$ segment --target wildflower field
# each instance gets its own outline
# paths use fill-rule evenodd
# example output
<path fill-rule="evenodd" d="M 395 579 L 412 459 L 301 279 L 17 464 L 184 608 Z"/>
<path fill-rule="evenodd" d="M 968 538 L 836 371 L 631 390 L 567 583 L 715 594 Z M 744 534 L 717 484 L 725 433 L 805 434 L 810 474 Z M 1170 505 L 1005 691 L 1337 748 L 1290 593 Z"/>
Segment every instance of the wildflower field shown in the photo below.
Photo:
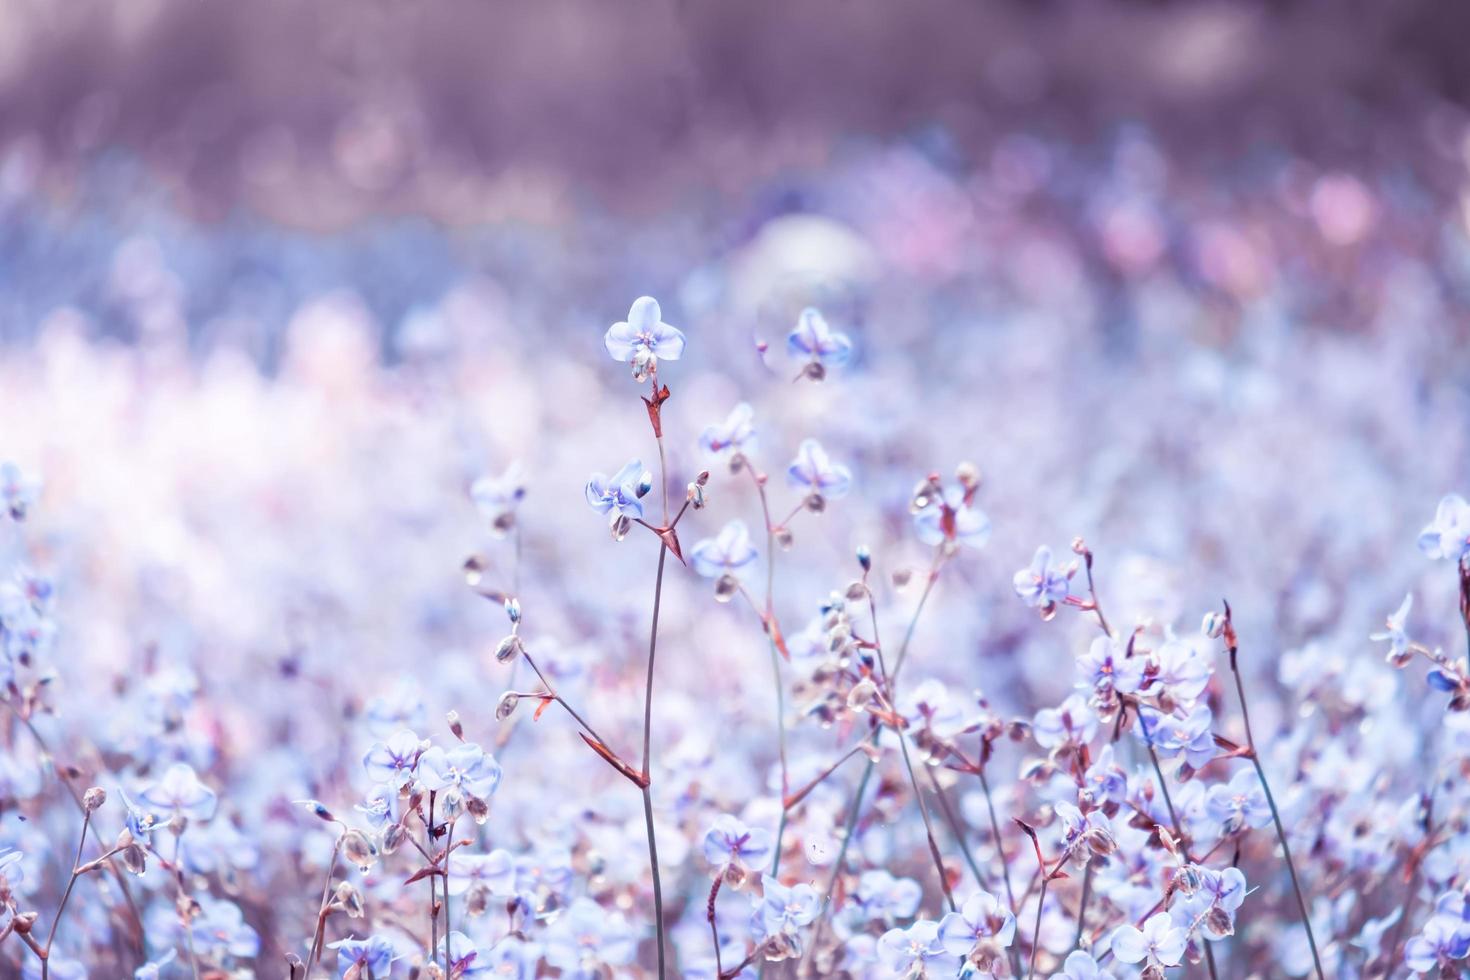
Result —
<path fill-rule="evenodd" d="M 0 978 L 56 978 L 908 978 L 1455 977 L 1470 967 L 1470 117 L 1425 97 L 1423 114 L 1380 111 L 1327 151 L 1289 127 L 1272 139 L 1198 141 L 1166 113 L 1072 115 L 1062 93 L 980 131 L 946 119 L 854 135 L 852 122 L 744 142 L 695 123 L 648 182 L 609 186 L 532 154 L 488 178 L 431 146 L 391 99 L 345 124 L 319 161 L 272 129 L 241 152 L 242 186 L 199 188 L 207 138 L 192 130 L 161 159 L 106 128 L 76 144 L 0 127 Z"/>

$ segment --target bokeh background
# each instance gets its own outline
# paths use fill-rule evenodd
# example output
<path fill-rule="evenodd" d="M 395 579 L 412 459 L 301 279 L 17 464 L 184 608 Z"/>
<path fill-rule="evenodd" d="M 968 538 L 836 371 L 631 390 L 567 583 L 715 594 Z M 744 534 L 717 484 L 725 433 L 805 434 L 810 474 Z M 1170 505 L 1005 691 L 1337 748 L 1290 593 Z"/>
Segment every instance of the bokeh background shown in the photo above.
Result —
<path fill-rule="evenodd" d="M 1265 728 L 1278 727 L 1280 766 L 1310 757 L 1299 792 L 1361 793 L 1356 817 L 1412 792 L 1420 735 L 1436 718 L 1416 677 L 1404 689 L 1365 636 L 1413 588 L 1427 639 L 1456 643 L 1455 582 L 1412 547 L 1441 494 L 1470 484 L 1470 62 L 1462 52 L 1470 11 L 1451 4 L 861 3 L 201 3 L 5 0 L 0 12 L 0 454 L 46 482 L 23 537 L 28 562 L 57 583 L 53 712 L 39 722 L 85 771 L 126 785 L 178 757 L 209 773 L 225 809 L 211 838 L 219 893 L 235 896 L 271 970 L 307 935 L 332 838 L 289 805 L 306 796 L 346 809 L 363 791 L 360 754 L 403 719 L 445 738 L 443 713 L 456 708 L 482 743 L 503 737 L 492 707 L 510 680 L 488 655 L 505 630 L 501 612 L 466 589 L 460 563 L 482 553 L 496 581 L 518 578 L 530 636 L 564 689 L 630 746 L 641 722 L 642 652 L 653 557 L 645 542 L 615 545 L 581 498 L 587 476 L 654 453 L 636 386 L 602 349 L 602 332 L 646 292 L 690 338 L 664 411 L 675 487 L 703 468 L 697 435 L 741 400 L 755 404 L 762 466 L 778 474 L 807 435 L 854 468 L 854 494 L 794 526 L 796 547 L 779 569 L 777 607 L 793 631 L 854 576 L 853 548 L 870 545 L 884 574 L 927 564 L 907 514 L 914 483 L 972 460 L 996 532 L 987 549 L 955 563 L 916 639 L 916 672 L 985 692 L 999 709 L 1024 716 L 1063 697 L 1090 626 L 1076 617 L 1043 629 L 1009 585 L 1037 545 L 1087 536 L 1111 614 L 1191 627 L 1224 594 L 1238 611 Z M 682 573 L 666 595 L 656 781 L 674 905 L 694 959 L 703 954 L 702 869 L 689 848 L 711 802 L 698 785 L 740 802 L 771 788 L 770 680 L 759 626 Z M 552 714 L 507 742 L 492 838 L 498 846 L 592 848 L 631 918 L 646 904 L 639 801 Z M 70 846 L 75 814 L 36 804 L 35 747 L 12 729 L 4 834 L 33 853 Z M 793 384 L 783 336 L 808 303 L 855 340 L 855 362 L 821 384 Z M 469 498 L 471 481 L 518 463 L 527 475 L 520 564 Z M 691 536 L 760 514 L 747 484 L 718 470 Z M 1228 968 L 1263 954 L 1305 974 L 1299 932 L 1258 931 Z M 836 789 L 803 828 L 819 862 L 843 799 Z M 1355 886 L 1340 929 L 1393 905 Z M 884 586 L 897 631 L 915 594 Z M 794 736 L 816 759 L 833 738 L 816 728 Z M 1345 717 L 1368 724 L 1352 740 L 1321 739 Z M 873 861 L 917 839 L 872 836 Z M 1361 967 L 1344 937 L 1341 975 Z"/>

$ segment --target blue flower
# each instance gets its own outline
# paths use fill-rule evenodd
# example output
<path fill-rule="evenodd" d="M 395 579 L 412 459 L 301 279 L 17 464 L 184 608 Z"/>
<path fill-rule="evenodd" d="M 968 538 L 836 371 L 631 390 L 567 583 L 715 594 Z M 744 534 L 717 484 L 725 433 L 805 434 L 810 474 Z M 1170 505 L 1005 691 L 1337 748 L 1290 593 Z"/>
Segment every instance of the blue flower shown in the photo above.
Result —
<path fill-rule="evenodd" d="M 683 353 L 686 341 L 683 332 L 661 320 L 661 307 L 653 297 L 643 296 L 633 302 L 626 321 L 615 322 L 605 334 L 605 348 L 614 359 L 633 365 L 636 376 L 643 377 L 655 371 L 658 359 L 677 360 Z"/>
<path fill-rule="evenodd" d="M 474 481 L 470 489 L 471 499 L 481 514 L 489 523 L 497 535 L 504 535 L 514 526 L 516 510 L 526 494 L 524 473 L 518 464 L 512 464 L 500 477 L 483 476 Z"/>
<path fill-rule="evenodd" d="M 781 934 L 794 935 L 801 928 L 811 923 L 815 917 L 820 904 L 820 897 L 811 885 L 802 882 L 792 886 L 784 886 L 773 876 L 763 875 L 763 894 L 759 910 L 760 922 L 766 936 L 771 937 Z"/>
<path fill-rule="evenodd" d="M 890 929 L 879 938 L 876 948 L 877 958 L 892 977 L 954 976 L 959 967 L 959 957 L 947 951 L 939 936 L 939 925 L 931 920 L 920 920 L 905 928 Z"/>
<path fill-rule="evenodd" d="M 721 814 L 703 838 L 703 853 L 707 862 L 719 871 L 732 868 L 742 872 L 762 869 L 770 860 L 773 847 L 772 835 L 764 829 L 749 827 L 733 815 Z"/>
<path fill-rule="evenodd" d="M 1470 552 L 1470 504 L 1458 494 L 1451 494 L 1444 497 L 1438 505 L 1435 518 L 1420 534 L 1417 542 L 1421 551 L 1431 559 L 1447 559 L 1459 562 Z"/>
<path fill-rule="evenodd" d="M 1247 827 L 1254 828 L 1264 827 L 1272 821 L 1271 811 L 1258 777 L 1253 769 L 1243 769 L 1234 775 L 1228 784 L 1218 784 L 1209 788 L 1206 798 L 1206 806 L 1210 817 L 1221 825 L 1226 836 Z"/>
<path fill-rule="evenodd" d="M 539 944 L 519 938 L 513 935 L 507 935 L 479 957 L 487 966 L 489 976 L 509 980 L 535 980 L 542 951 Z"/>
<path fill-rule="evenodd" d="M 494 793 L 501 779 L 501 768 L 494 758 L 474 743 L 465 743 L 448 750 L 435 746 L 423 752 L 418 765 L 420 782 L 429 791 L 440 792 L 454 788 L 474 798 L 485 799 Z"/>
<path fill-rule="evenodd" d="M 442 962 L 447 952 L 450 966 L 449 975 L 454 980 L 473 980 L 477 978 L 490 976 L 490 965 L 487 959 L 481 956 L 477 947 L 471 939 L 461 932 L 456 930 L 451 932 L 440 941 L 436 951 L 438 959 Z"/>
<path fill-rule="evenodd" d="M 1137 692 L 1143 684 L 1145 669 L 1144 657 L 1128 657 L 1126 648 L 1120 649 L 1110 637 L 1097 637 L 1092 642 L 1087 653 L 1077 659 L 1077 670 L 1081 686 L 1090 691 L 1103 695 L 1113 692 L 1126 694 Z"/>
<path fill-rule="evenodd" d="M 867 920 L 888 923 L 909 918 L 916 914 L 922 898 L 922 887 L 912 878 L 897 878 L 884 869 L 872 869 L 862 873 L 855 895 L 856 902 Z"/>
<path fill-rule="evenodd" d="M 14 462 L 6 462 L 0 465 L 0 508 L 14 520 L 22 521 L 39 496 L 41 485 L 41 480 L 26 477 Z"/>
<path fill-rule="evenodd" d="M 917 512 L 914 517 L 917 534 L 922 542 L 932 545 L 952 542 L 978 548 L 986 544 L 992 531 L 989 517 L 972 503 L 970 493 L 958 488 L 951 488 L 944 492 L 942 497 Z"/>
<path fill-rule="evenodd" d="M 1018 596 L 1031 608 L 1049 609 L 1066 600 L 1070 593 L 1070 582 L 1072 571 L 1058 570 L 1052 566 L 1052 553 L 1048 547 L 1042 546 L 1037 548 L 1029 567 L 1016 572 L 1013 578 L 1013 586 Z"/>
<path fill-rule="evenodd" d="M 1463 959 L 1470 951 L 1470 934 L 1464 930 L 1462 921 L 1449 916 L 1434 914 L 1427 920 L 1420 934 L 1409 940 L 1404 949 L 1404 964 L 1417 973 L 1427 973 L 1438 967 L 1451 967 L 1452 960 Z"/>
<path fill-rule="evenodd" d="M 700 438 L 700 444 L 706 453 L 716 458 L 720 458 L 753 452 L 756 444 L 752 406 L 742 402 L 734 408 L 724 422 L 713 424 L 705 428 Z"/>
<path fill-rule="evenodd" d="M 1068 696 L 1059 707 L 1039 710 L 1033 717 L 1033 737 L 1040 746 L 1050 749 L 1066 744 L 1087 744 L 1095 736 L 1099 720 L 1085 698 L 1075 693 Z"/>
<path fill-rule="evenodd" d="M 1413 594 L 1406 595 L 1403 601 L 1396 611 L 1387 617 L 1385 630 L 1370 634 L 1369 639 L 1376 642 L 1389 641 L 1390 649 L 1387 659 L 1392 663 L 1402 659 L 1407 651 L 1410 641 L 1406 631 L 1406 622 L 1413 605 Z"/>
<path fill-rule="evenodd" d="M 1080 950 L 1075 950 L 1067 956 L 1061 973 L 1053 974 L 1051 980 L 1116 980 L 1113 974 L 1100 968 L 1096 960 L 1090 953 Z"/>
<path fill-rule="evenodd" d="M 976 946 L 984 942 L 1001 949 L 1009 947 L 1013 942 L 1016 925 L 1015 916 L 991 893 L 981 890 L 970 896 L 959 909 L 944 916 L 938 927 L 938 939 L 947 953 L 966 958 Z"/>
<path fill-rule="evenodd" d="M 1168 912 L 1159 912 L 1148 919 L 1141 930 L 1131 925 L 1120 926 L 1112 935 L 1112 951 L 1119 961 L 1132 964 L 1146 962 L 1148 966 L 1161 967 L 1174 967 L 1181 963 L 1188 941 L 1188 931 L 1177 926 Z"/>
<path fill-rule="evenodd" d="M 486 854 L 471 854 L 458 849 L 449 858 L 448 890 L 450 895 L 458 896 L 474 888 L 483 888 L 492 895 L 507 897 L 514 895 L 517 875 L 515 860 L 509 852 L 503 849 L 496 849 Z"/>
<path fill-rule="evenodd" d="M 150 961 L 135 969 L 133 976 L 135 980 L 159 980 L 163 977 L 165 968 L 174 962 L 177 957 L 177 950 L 170 949 L 158 959 Z"/>
<path fill-rule="evenodd" d="M 636 953 L 636 936 L 621 914 L 610 912 L 588 897 L 578 897 L 546 932 L 545 949 L 547 962 L 562 971 L 562 976 L 589 980 L 610 974 L 602 966 L 621 967 L 631 963 Z"/>
<path fill-rule="evenodd" d="M 642 518 L 643 510 L 640 499 L 651 486 L 651 476 L 638 459 L 633 459 L 610 478 L 600 472 L 594 473 L 585 488 L 587 503 L 600 513 L 609 515 L 612 522 L 616 522 L 619 517 Z"/>
<path fill-rule="evenodd" d="M 1218 755 L 1212 729 L 1212 713 L 1206 704 L 1198 704 L 1181 714 L 1163 714 L 1152 708 L 1140 708 L 1139 715 L 1143 737 L 1151 742 L 1161 757 L 1174 758 L 1182 753 L 1190 766 L 1198 769 Z"/>
<path fill-rule="evenodd" d="M 199 780 L 193 768 L 184 762 L 172 764 L 160 780 L 146 787 L 138 793 L 138 798 L 150 812 L 162 819 L 169 819 L 179 816 L 198 821 L 208 820 L 213 816 L 217 803 L 216 793 Z"/>
<path fill-rule="evenodd" d="M 849 360 L 852 352 L 851 341 L 845 334 L 832 330 L 821 313 L 817 309 L 808 307 L 800 313 L 796 326 L 788 336 L 788 350 L 795 357 L 817 363 L 826 367 L 841 366 Z"/>
<path fill-rule="evenodd" d="M 720 578 L 726 575 L 742 578 L 751 572 L 758 555 L 745 524 L 738 520 L 728 522 L 715 538 L 699 540 L 690 550 L 690 562 L 697 573 L 707 578 Z"/>
<path fill-rule="evenodd" d="M 815 439 L 806 439 L 799 446 L 797 456 L 787 469 L 788 482 L 793 486 L 809 494 L 832 499 L 840 498 L 848 492 L 851 482 L 851 472 L 847 467 L 833 463 L 821 445 Z"/>
<path fill-rule="evenodd" d="M 364 939 L 346 939 L 328 944 L 328 948 L 336 949 L 338 953 L 337 965 L 339 980 L 346 980 L 350 971 L 357 968 L 354 978 L 371 976 L 385 978 L 389 977 L 395 949 L 386 938 L 374 934 Z"/>
<path fill-rule="evenodd" d="M 412 782 L 416 765 L 426 746 L 412 731 L 402 730 L 390 737 L 386 743 L 375 743 L 363 758 L 363 765 L 369 778 L 376 783 L 390 784 L 399 789 Z"/>

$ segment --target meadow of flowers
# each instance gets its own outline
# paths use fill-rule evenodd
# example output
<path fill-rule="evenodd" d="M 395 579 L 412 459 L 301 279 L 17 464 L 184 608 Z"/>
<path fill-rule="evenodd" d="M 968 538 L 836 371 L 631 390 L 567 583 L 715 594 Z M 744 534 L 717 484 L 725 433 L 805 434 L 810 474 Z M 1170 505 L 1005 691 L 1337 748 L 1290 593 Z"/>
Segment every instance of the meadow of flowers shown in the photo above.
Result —
<path fill-rule="evenodd" d="M 1457 977 L 1470 958 L 1470 419 L 1470 236 L 1454 198 L 1391 167 L 1327 170 L 1282 154 L 1210 180 L 1138 126 L 1090 142 L 1007 134 L 979 167 L 956 167 L 933 136 L 844 149 L 813 169 L 761 179 L 722 205 L 619 215 L 569 203 L 490 231 L 428 230 L 410 221 L 314 237 L 255 222 L 195 226 L 155 200 L 99 204 L 96 221 L 62 221 L 39 190 L 33 148 L 3 161 L 5 347 L 0 354 L 0 975 L 38 978 L 1033 977 Z"/>

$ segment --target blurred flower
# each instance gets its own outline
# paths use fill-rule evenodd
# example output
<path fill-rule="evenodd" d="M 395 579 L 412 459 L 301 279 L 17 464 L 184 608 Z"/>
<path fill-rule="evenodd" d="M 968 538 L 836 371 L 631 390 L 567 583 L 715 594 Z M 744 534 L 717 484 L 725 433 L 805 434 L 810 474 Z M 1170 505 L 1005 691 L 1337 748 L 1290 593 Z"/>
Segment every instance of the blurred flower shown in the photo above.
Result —
<path fill-rule="evenodd" d="M 178 816 L 198 821 L 208 820 L 214 815 L 217 799 L 215 792 L 201 782 L 192 767 L 185 763 L 174 763 L 160 780 L 147 786 L 138 792 L 137 798 L 152 813 L 163 820 Z"/>
<path fill-rule="evenodd" d="M 390 976 L 394 952 L 392 944 L 385 938 L 374 935 L 363 939 L 346 939 L 328 944 L 328 948 L 336 949 L 338 953 L 337 967 L 339 980 L 367 980 L 369 976 L 386 978 Z"/>
<path fill-rule="evenodd" d="M 1438 504 L 1434 520 L 1419 534 L 1418 546 L 1425 555 L 1432 559 L 1447 559 L 1459 562 L 1470 552 L 1470 505 L 1459 494 L 1448 494 Z"/>
<path fill-rule="evenodd" d="M 787 469 L 788 483 L 810 495 L 831 499 L 840 498 L 848 492 L 851 482 L 851 472 L 847 467 L 833 463 L 821 445 L 815 439 L 806 439 L 800 444 L 796 457 Z"/>
<path fill-rule="evenodd" d="M 745 524 L 737 519 L 727 523 L 715 538 L 701 539 L 690 549 L 690 563 L 697 573 L 706 578 L 720 578 L 727 575 L 742 578 L 751 573 L 758 555 Z"/>
<path fill-rule="evenodd" d="M 1065 601 L 1070 593 L 1070 573 L 1052 568 L 1052 553 L 1047 546 L 1039 546 L 1036 551 L 1029 567 L 1014 573 L 1013 582 L 1016 593 L 1028 606 L 1035 608 L 1048 608 Z"/>
<path fill-rule="evenodd" d="M 967 492 L 959 488 L 951 488 L 945 491 L 941 499 L 918 511 L 914 516 L 916 530 L 920 541 L 930 545 L 939 545 L 948 541 L 977 548 L 984 546 L 989 539 L 991 526 L 988 516 L 970 502 Z"/>
<path fill-rule="evenodd" d="M 754 451 L 756 440 L 753 424 L 753 409 L 749 404 L 742 402 L 733 409 L 724 422 L 713 424 L 705 428 L 700 438 L 700 445 L 706 453 L 718 459 L 747 454 Z"/>
<path fill-rule="evenodd" d="M 820 364 L 824 367 L 834 367 L 844 365 L 852 354 L 852 343 L 845 334 L 832 330 L 821 313 L 814 308 L 806 308 L 800 313 L 796 326 L 788 336 L 788 349 L 794 357 Z"/>
<path fill-rule="evenodd" d="M 20 521 L 25 519 L 29 510 L 38 499 L 42 485 L 39 479 L 27 478 L 16 464 L 12 462 L 0 463 L 0 505 L 13 520 Z"/>
<path fill-rule="evenodd" d="M 1244 828 L 1261 828 L 1272 822 L 1272 814 L 1258 776 L 1253 769 L 1242 769 L 1235 774 L 1228 783 L 1211 786 L 1207 794 L 1207 806 L 1210 817 L 1221 825 L 1225 834 L 1232 834 Z"/>
<path fill-rule="evenodd" d="M 770 833 L 760 828 L 750 828 L 733 815 L 721 814 L 703 838 L 703 853 L 707 862 L 718 871 L 731 868 L 741 871 L 757 871 L 763 869 L 770 859 L 774 843 Z"/>
<path fill-rule="evenodd" d="M 959 958 L 947 951 L 939 936 L 939 926 L 931 920 L 918 920 L 907 928 L 892 928 L 879 938 L 877 945 L 878 960 L 891 977 L 952 976 L 958 970 Z"/>
<path fill-rule="evenodd" d="M 762 877 L 763 891 L 759 912 L 761 924 L 767 936 L 794 935 L 802 927 L 813 922 L 820 905 L 820 898 L 814 888 L 806 882 L 784 887 L 775 877 L 768 874 Z"/>
<path fill-rule="evenodd" d="M 520 464 L 513 464 L 499 477 L 483 476 L 475 480 L 470 489 L 470 495 L 474 504 L 496 533 L 502 535 L 506 533 L 514 526 L 516 511 L 526 494 L 525 477 Z"/>
<path fill-rule="evenodd" d="M 1387 617 L 1385 630 L 1371 633 L 1369 639 L 1376 642 L 1388 641 L 1391 645 L 1387 660 L 1394 662 L 1403 657 L 1407 650 L 1410 642 L 1406 632 L 1406 623 L 1413 604 L 1413 594 L 1406 595 L 1403 601 L 1396 611 Z"/>

